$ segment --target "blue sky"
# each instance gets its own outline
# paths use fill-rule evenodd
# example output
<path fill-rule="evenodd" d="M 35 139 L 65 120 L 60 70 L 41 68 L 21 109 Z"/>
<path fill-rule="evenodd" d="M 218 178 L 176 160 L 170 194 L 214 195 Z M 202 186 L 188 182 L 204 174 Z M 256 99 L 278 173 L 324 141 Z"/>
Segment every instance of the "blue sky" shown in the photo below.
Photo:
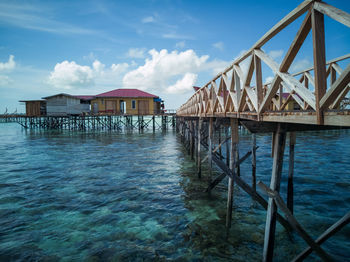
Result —
<path fill-rule="evenodd" d="M 283 17 L 298 5 L 302 1 L 179 1 L 175 0 L 127 1 L 1 1 L 0 0 L 0 113 L 4 113 L 6 106 L 11 113 L 16 109 L 22 113 L 25 108 L 17 100 L 35 99 L 62 92 L 73 94 L 95 94 L 118 88 L 138 88 L 160 96 L 165 100 L 166 108 L 177 108 L 189 98 L 192 93 L 190 86 L 194 84 L 200 86 L 207 82 L 245 50 L 249 49 L 259 38 Z M 326 17 L 325 21 L 327 40 L 326 45 L 328 60 L 350 52 L 350 29 Z M 274 39 L 262 48 L 278 62 L 281 61 L 303 18 L 302 16 Z M 311 33 L 291 68 L 292 72 L 312 65 Z M 346 0 L 335 0 L 327 3 L 350 13 L 350 2 Z M 268 80 L 273 74 L 267 70 L 264 74 L 264 80 Z"/>

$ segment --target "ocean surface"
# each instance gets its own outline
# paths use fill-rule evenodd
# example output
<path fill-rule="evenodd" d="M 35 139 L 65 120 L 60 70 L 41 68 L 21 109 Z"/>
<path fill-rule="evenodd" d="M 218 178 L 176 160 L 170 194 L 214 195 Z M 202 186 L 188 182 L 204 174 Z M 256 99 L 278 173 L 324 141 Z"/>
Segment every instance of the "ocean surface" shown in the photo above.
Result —
<path fill-rule="evenodd" d="M 190 158 L 174 131 L 116 132 L 96 132 L 25 130 L 16 123 L 0 123 L 0 261 L 261 261 L 262 255 L 266 212 L 242 190 L 235 185 L 233 219 L 230 234 L 227 240 L 225 225 L 227 189 L 226 179 L 209 194 L 204 192 L 208 183 L 207 164 L 203 166 L 202 181 L 197 178 L 195 164 Z M 324 131 L 320 132 L 302 132 L 297 134 L 295 162 L 295 216 L 309 234 L 315 239 L 325 230 L 350 210 L 350 131 Z M 291 259 L 308 245 L 295 233 L 288 233 L 278 224 L 276 235 L 275 261 L 286 261 Z M 257 135 L 257 179 L 269 185 L 272 162 L 270 155 L 271 135 Z M 350 226 L 348 225 L 321 246 L 339 261 L 347 261 L 350 256 Z M 251 135 L 242 131 L 240 139 L 240 152 L 241 156 L 251 148 Z M 281 193 L 285 200 L 288 165 L 288 147 L 286 147 Z M 241 167 L 241 177 L 251 184 L 251 167 L 250 158 Z M 315 256 L 310 256 L 308 261 L 320 260 Z"/>

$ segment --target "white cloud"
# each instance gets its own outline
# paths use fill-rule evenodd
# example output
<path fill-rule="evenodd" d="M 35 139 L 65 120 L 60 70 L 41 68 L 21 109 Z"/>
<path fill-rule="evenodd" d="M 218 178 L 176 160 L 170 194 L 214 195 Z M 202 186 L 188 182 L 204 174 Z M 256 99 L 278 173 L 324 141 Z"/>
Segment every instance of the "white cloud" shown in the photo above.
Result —
<path fill-rule="evenodd" d="M 111 70 L 116 73 L 121 74 L 119 73 L 123 73 L 128 69 L 129 65 L 126 63 L 122 63 L 120 64 L 112 64 L 111 66 Z"/>
<path fill-rule="evenodd" d="M 153 16 L 150 16 L 146 17 L 142 19 L 142 23 L 151 23 L 155 22 L 155 18 Z"/>
<path fill-rule="evenodd" d="M 127 56 L 131 58 L 144 58 L 144 54 L 146 50 L 145 48 L 130 48 L 127 53 Z"/>
<path fill-rule="evenodd" d="M 105 65 L 100 62 L 101 61 L 95 60 L 93 63 L 93 70 L 97 72 L 98 73 L 103 73 L 105 66 Z"/>
<path fill-rule="evenodd" d="M 291 66 L 290 72 L 295 73 L 299 72 L 313 66 L 312 62 L 309 59 L 305 58 L 304 59 L 293 62 Z"/>
<path fill-rule="evenodd" d="M 217 42 L 213 44 L 213 47 L 222 51 L 224 50 L 224 43 L 222 42 Z"/>
<path fill-rule="evenodd" d="M 51 73 L 49 77 L 49 83 L 55 87 L 58 88 L 70 89 L 76 87 L 80 87 L 84 86 L 88 87 L 94 85 L 94 78 L 93 69 L 88 66 L 83 66 L 76 64 L 73 60 L 72 62 L 66 61 L 61 62 L 63 63 L 57 63 L 54 69 Z"/>
<path fill-rule="evenodd" d="M 186 73 L 183 77 L 183 78 L 178 80 L 174 85 L 169 86 L 165 91 L 171 94 L 175 94 L 184 93 L 188 91 L 192 91 L 193 90 L 192 88 L 195 83 L 197 79 L 197 74 L 190 73 Z"/>
<path fill-rule="evenodd" d="M 273 50 L 268 53 L 268 54 L 272 59 L 276 60 L 282 57 L 282 56 L 284 52 L 283 50 Z"/>
<path fill-rule="evenodd" d="M 274 77 L 272 76 L 268 76 L 267 78 L 266 76 L 265 83 L 271 83 L 273 81 Z"/>
<path fill-rule="evenodd" d="M 165 33 L 167 34 L 163 34 L 162 37 L 166 39 L 193 39 L 193 37 L 185 35 L 183 35 L 175 33 Z"/>
<path fill-rule="evenodd" d="M 177 48 L 184 48 L 185 46 L 185 41 L 179 41 L 181 42 L 177 42 L 175 46 Z"/>
<path fill-rule="evenodd" d="M 74 89 L 74 90 L 94 87 L 95 83 L 100 86 L 100 85 L 111 86 L 121 82 L 122 74 L 126 72 L 129 67 L 128 63 L 113 64 L 108 68 L 102 63 L 98 60 L 95 60 L 91 66 L 77 64 L 75 61 L 64 61 L 60 63 L 57 63 L 54 69 L 50 74 L 48 79 L 48 83 L 54 87 L 60 89 Z"/>
<path fill-rule="evenodd" d="M 162 91 L 170 93 L 182 93 L 191 90 L 189 87 L 195 84 L 198 73 L 212 71 L 216 73 L 223 70 L 229 63 L 218 60 L 208 61 L 209 57 L 208 55 L 199 56 L 191 49 L 181 52 L 175 51 L 169 52 L 165 49 L 158 51 L 153 49 L 149 51 L 150 58 L 145 59 L 145 64 L 131 71 L 126 74 L 123 79 L 123 86 L 155 91 Z M 174 79 L 178 80 L 174 83 Z"/>
<path fill-rule="evenodd" d="M 0 62 L 0 71 L 6 71 L 4 70 L 8 71 L 13 70 L 15 68 L 16 64 L 14 60 L 14 56 L 12 55 L 10 55 L 8 61 L 3 63 L 4 62 Z"/>

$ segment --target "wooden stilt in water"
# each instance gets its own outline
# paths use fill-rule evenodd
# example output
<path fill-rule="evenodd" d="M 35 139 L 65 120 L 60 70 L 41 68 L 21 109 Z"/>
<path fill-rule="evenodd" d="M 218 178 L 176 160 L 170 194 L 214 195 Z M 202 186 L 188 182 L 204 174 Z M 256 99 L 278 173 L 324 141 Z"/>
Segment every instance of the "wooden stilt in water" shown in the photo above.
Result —
<path fill-rule="evenodd" d="M 226 162 L 227 166 L 229 166 L 230 160 L 230 148 L 229 143 L 226 143 Z M 229 127 L 225 127 L 225 138 L 226 140 L 229 136 L 228 131 Z"/>
<path fill-rule="evenodd" d="M 201 131 L 203 120 L 200 118 L 199 118 L 197 130 L 197 170 L 198 178 L 201 178 Z"/>
<path fill-rule="evenodd" d="M 238 144 L 238 119 L 231 118 L 230 121 L 231 137 L 230 158 L 230 163 L 229 167 L 236 175 L 237 169 L 237 167 L 236 162 L 238 158 L 236 158 L 237 156 Z M 228 185 L 228 189 L 227 210 L 226 219 L 227 237 L 231 226 L 232 215 L 233 199 L 234 182 L 233 178 L 229 177 Z"/>
<path fill-rule="evenodd" d="M 192 120 L 190 122 L 190 148 L 191 156 L 191 160 L 194 160 L 194 154 L 195 146 L 194 131 L 194 124 Z"/>
<path fill-rule="evenodd" d="M 252 187 L 255 192 L 256 190 L 256 148 L 256 134 L 252 134 Z"/>
<path fill-rule="evenodd" d="M 212 172 L 212 149 L 213 131 L 213 119 L 211 116 L 209 119 L 208 132 L 209 136 L 208 137 L 208 155 L 209 173 L 209 181 L 210 183 Z"/>
<path fill-rule="evenodd" d="M 286 132 L 283 128 L 282 124 L 278 123 L 277 129 L 274 133 L 273 146 L 273 163 L 272 174 L 271 178 L 270 189 L 279 192 L 280 188 L 281 177 L 283 162 L 283 157 L 285 145 L 286 136 Z M 271 197 L 270 197 L 268 201 L 268 205 L 266 222 L 265 231 L 264 245 L 263 254 L 263 261 L 272 261 L 273 257 L 274 246 L 275 234 L 276 223 L 277 211 L 277 207 L 275 203 Z"/>
<path fill-rule="evenodd" d="M 295 132 L 290 132 L 289 149 L 289 161 L 288 180 L 287 200 L 287 206 L 288 208 L 291 212 L 293 214 L 293 189 L 293 185 L 294 165 L 294 151 L 296 139 L 296 135 Z"/>

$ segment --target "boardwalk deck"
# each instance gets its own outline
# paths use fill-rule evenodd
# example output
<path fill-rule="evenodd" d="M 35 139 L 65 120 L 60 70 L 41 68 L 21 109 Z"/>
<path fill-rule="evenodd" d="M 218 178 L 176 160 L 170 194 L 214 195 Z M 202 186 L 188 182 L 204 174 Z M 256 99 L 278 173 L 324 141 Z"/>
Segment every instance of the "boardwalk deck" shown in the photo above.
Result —
<path fill-rule="evenodd" d="M 267 210 L 263 256 L 263 261 L 273 261 L 273 256 L 276 219 L 286 228 L 292 228 L 305 240 L 309 247 L 295 259 L 300 260 L 313 251 L 323 260 L 331 260 L 331 255 L 325 253 L 320 246 L 322 242 L 320 238 L 315 241 L 311 238 L 293 216 L 293 179 L 295 132 L 299 131 L 350 128 L 350 107 L 348 94 L 350 90 L 350 53 L 326 62 L 324 22 L 324 15 L 350 28 L 350 14 L 320 1 L 306 0 L 288 14 L 274 26 L 246 52 L 234 61 L 222 72 L 217 75 L 198 90 L 177 111 L 177 130 L 181 130 L 182 141 L 187 143 L 185 134 L 196 134 L 198 146 L 197 159 L 199 174 L 201 169 L 201 144 L 207 149 L 210 169 L 213 161 L 223 173 L 210 184 L 207 190 L 209 193 L 225 176 L 229 176 L 226 225 L 228 233 L 231 223 L 231 218 L 233 197 L 232 192 L 235 183 L 251 196 Z M 256 174 L 260 171 L 256 168 L 255 141 L 255 133 L 265 133 L 270 131 L 273 135 L 273 145 L 271 149 L 273 160 L 270 188 L 263 188 L 268 197 L 268 202 L 256 191 Z M 253 133 L 252 142 L 253 146 L 252 167 L 252 187 L 239 177 L 239 165 L 233 164 L 239 159 L 238 154 L 234 149 L 238 147 L 238 136 L 234 134 L 240 124 Z M 280 64 L 273 60 L 262 48 L 268 42 L 303 14 L 304 19 L 289 48 Z M 289 73 L 289 69 L 311 31 L 313 45 L 312 52 L 314 63 L 313 67 L 294 74 Z M 221 151 L 217 153 L 213 131 L 213 122 L 219 123 L 217 129 L 221 130 L 220 125 L 231 129 L 230 152 L 226 154 L 226 164 L 221 159 Z M 291 132 L 288 190 L 287 205 L 281 199 L 279 192 L 287 132 Z M 274 74 L 272 82 L 262 83 L 262 67 L 268 67 Z M 295 101 L 298 105 L 298 109 L 291 111 L 286 110 L 288 101 Z M 341 224 L 334 232 L 349 223 L 348 217 L 337 224 Z M 193 122 L 200 122 L 199 129 L 192 131 Z M 283 101 L 283 94 L 287 94 L 287 99 Z M 248 66 L 243 71 L 244 63 Z M 218 144 L 221 149 L 220 137 Z M 328 231 L 323 234 L 328 236 Z M 285 220 L 281 213 L 285 214 Z"/>

